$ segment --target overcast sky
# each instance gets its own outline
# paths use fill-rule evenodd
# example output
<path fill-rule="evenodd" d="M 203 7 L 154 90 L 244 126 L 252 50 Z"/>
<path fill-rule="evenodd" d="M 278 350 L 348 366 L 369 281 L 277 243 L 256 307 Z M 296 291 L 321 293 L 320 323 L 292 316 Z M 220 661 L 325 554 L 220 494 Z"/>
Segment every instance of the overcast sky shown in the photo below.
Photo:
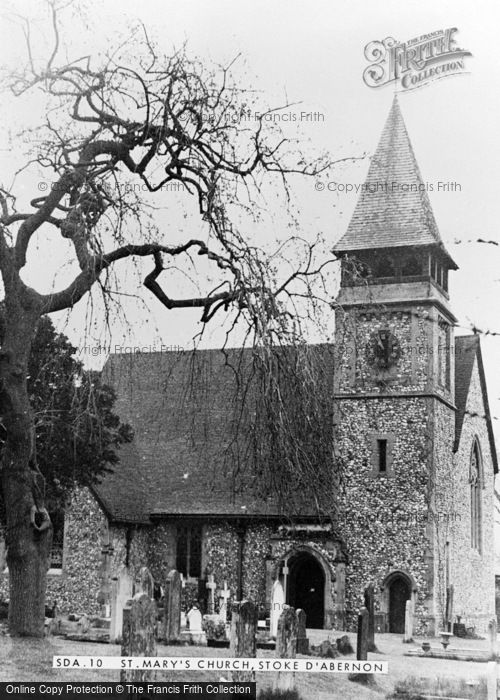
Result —
<path fill-rule="evenodd" d="M 435 30 L 458 27 L 457 43 L 474 55 L 467 60 L 468 74 L 437 81 L 424 88 L 400 95 L 400 104 L 424 180 L 435 185 L 430 197 L 442 238 L 461 269 L 451 275 L 450 288 L 452 307 L 459 320 L 458 334 L 469 332 L 472 326 L 500 334 L 498 300 L 500 288 L 499 245 L 476 243 L 478 238 L 500 243 L 498 230 L 499 216 L 500 105 L 498 33 L 500 6 L 497 2 L 437 2 L 426 0 L 398 2 L 276 0 L 269 2 L 144 0 L 140 3 L 129 0 L 88 0 L 82 4 L 82 22 L 73 21 L 71 43 L 76 52 L 98 52 L 126 32 L 131 23 L 140 18 L 166 51 L 187 41 L 188 49 L 208 62 L 227 63 L 241 52 L 249 82 L 261 91 L 268 103 L 301 102 L 296 111 L 317 112 L 324 116 L 300 125 L 306 148 L 326 150 L 339 157 L 373 154 L 392 101 L 394 87 L 369 89 L 361 78 L 367 64 L 362 51 L 368 42 L 391 36 L 402 42 Z M 346 230 L 357 196 L 316 190 L 313 180 L 302 187 L 304 231 L 320 231 L 333 244 Z M 131 304 L 127 311 L 135 335 L 144 343 L 186 346 L 199 328 L 192 314 L 170 314 L 153 301 L 149 326 L 145 324 L 141 304 Z M 500 336 L 490 335 L 482 338 L 493 416 L 500 416 Z M 22 113 L 4 94 L 0 111 L 3 123 L 2 148 L 7 149 L 16 126 L 36 116 L 36 99 Z M 2 22 L 2 63 L 11 66 L 18 64 L 22 56 L 19 30 L 14 20 Z M 344 183 L 363 183 L 369 163 L 366 157 L 338 169 L 335 178 Z M 32 17 L 35 29 L 43 27 L 43 3 L 16 2 L 3 5 L 11 19 L 15 11 Z M 78 310 L 64 327 L 75 343 L 82 342 L 79 330 L 84 313 Z M 18 154 L 4 151 L 5 185 L 18 164 Z M 54 257 L 38 247 L 36 260 L 40 270 L 54 263 Z M 436 191 L 438 182 L 455 182 L 460 186 L 451 192 Z M 215 330 L 207 336 L 206 343 L 217 346 L 222 334 Z M 116 323 L 116 342 L 123 342 L 123 324 Z M 495 430 L 499 439 L 499 421 L 495 419 Z M 33 283 L 41 282 L 34 269 Z"/>

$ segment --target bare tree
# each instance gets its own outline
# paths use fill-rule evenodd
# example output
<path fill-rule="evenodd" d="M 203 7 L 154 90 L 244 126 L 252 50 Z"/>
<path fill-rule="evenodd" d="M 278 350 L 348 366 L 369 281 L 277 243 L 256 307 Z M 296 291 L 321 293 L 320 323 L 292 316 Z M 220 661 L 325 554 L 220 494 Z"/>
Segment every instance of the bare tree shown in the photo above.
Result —
<path fill-rule="evenodd" d="M 167 310 L 199 308 L 204 324 L 220 312 L 235 310 L 236 318 L 243 317 L 261 340 L 271 329 L 275 333 L 294 323 L 290 302 L 296 292 L 300 298 L 309 294 L 311 277 L 317 271 L 313 245 L 301 244 L 307 255 L 283 276 L 252 243 L 233 215 L 235 202 L 251 211 L 255 199 L 277 178 L 287 198 L 292 174 L 315 176 L 332 164 L 325 156 L 309 163 L 263 113 L 251 123 L 243 118 L 250 99 L 225 68 L 208 70 L 181 51 L 165 59 L 143 31 L 142 38 L 135 36 L 128 58 L 117 53 L 98 66 L 89 58 L 58 64 L 62 42 L 57 11 L 53 8 L 54 49 L 43 66 L 36 59 L 26 30 L 28 64 L 12 78 L 10 86 L 12 99 L 38 89 L 47 101 L 46 119 L 39 131 L 28 164 L 46 170 L 51 181 L 46 195 L 34 197 L 26 209 L 16 206 L 15 191 L 1 190 L 0 266 L 5 296 L 5 332 L 0 355 L 0 416 L 6 435 L 1 454 L 1 483 L 7 518 L 6 542 L 10 584 L 9 625 L 13 635 L 43 635 L 45 586 L 51 527 L 44 502 L 44 484 L 37 466 L 32 414 L 26 380 L 32 340 L 41 315 L 72 308 L 95 287 L 109 296 L 113 285 L 112 269 L 140 258 L 152 263 L 143 284 Z M 70 242 L 69 262 L 76 260 L 79 270 L 67 287 L 46 295 L 27 285 L 22 276 L 35 237 L 43 251 L 46 239 L 55 231 L 61 238 L 61 251 Z M 166 217 L 159 222 L 149 209 L 152 196 L 163 202 L 162 195 L 169 184 L 178 182 L 197 202 L 197 210 L 206 228 L 206 240 L 168 235 Z M 196 295 L 175 296 L 161 275 L 170 264 L 183 269 L 200 259 L 207 261 L 198 274 L 213 266 L 217 276 L 213 287 Z"/>

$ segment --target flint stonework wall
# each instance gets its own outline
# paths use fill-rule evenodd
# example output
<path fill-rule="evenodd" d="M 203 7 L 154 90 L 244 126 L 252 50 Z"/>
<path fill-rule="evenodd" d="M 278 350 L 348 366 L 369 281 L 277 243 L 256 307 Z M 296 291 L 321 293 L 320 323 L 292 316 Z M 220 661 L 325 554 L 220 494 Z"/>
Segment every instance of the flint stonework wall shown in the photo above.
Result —
<path fill-rule="evenodd" d="M 451 557 L 451 579 L 454 584 L 454 613 L 460 615 L 467 626 L 475 626 L 478 633 L 486 633 L 488 622 L 495 614 L 495 576 L 494 565 L 495 561 L 494 524 L 494 477 L 490 446 L 478 368 L 476 359 L 474 366 L 459 447 L 455 457 L 455 475 L 453 481 L 455 488 L 454 505 L 458 516 L 454 522 Z M 469 471 L 472 446 L 477 436 L 481 451 L 483 472 L 482 507 L 482 546 L 480 552 L 471 548 L 471 515 Z"/>
<path fill-rule="evenodd" d="M 349 560 L 346 569 L 346 615 L 348 627 L 354 630 L 358 610 L 363 604 L 363 591 L 368 584 L 373 583 L 378 591 L 376 610 L 385 612 L 380 590 L 387 575 L 394 571 L 401 571 L 413 578 L 417 589 L 416 606 L 417 634 L 429 631 L 428 611 L 424 602 L 430 591 L 428 548 L 426 486 L 427 486 L 428 422 L 432 399 L 410 397 L 401 399 L 386 397 L 379 399 L 338 400 L 338 442 L 340 455 L 345 471 L 345 499 L 343 503 L 342 532 Z M 378 434 L 392 434 L 393 442 L 391 463 L 387 475 L 374 472 L 373 436 Z"/>

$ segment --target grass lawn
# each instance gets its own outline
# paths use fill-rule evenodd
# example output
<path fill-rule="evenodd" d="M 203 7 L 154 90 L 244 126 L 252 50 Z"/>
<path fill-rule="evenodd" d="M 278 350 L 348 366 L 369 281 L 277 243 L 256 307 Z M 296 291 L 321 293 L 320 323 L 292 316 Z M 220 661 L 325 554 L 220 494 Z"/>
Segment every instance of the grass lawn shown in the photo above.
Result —
<path fill-rule="evenodd" d="M 368 688 L 351 681 L 343 674 L 297 674 L 297 686 L 305 700 L 325 700 L 329 698 L 340 698 L 344 700 L 366 700 L 386 698 L 392 691 L 396 682 L 401 682 L 410 677 L 430 679 L 449 678 L 455 681 L 463 679 L 465 688 L 476 679 L 485 678 L 488 664 L 438 659 L 407 657 L 403 656 L 408 646 L 402 643 L 400 635 L 377 635 L 376 642 L 380 653 L 368 655 L 371 660 L 388 660 L 390 673 L 386 676 L 377 676 L 375 687 Z M 52 668 L 52 656 L 57 655 L 78 655 L 93 656 L 120 655 L 120 648 L 116 645 L 73 642 L 57 637 L 36 640 L 11 638 L 5 633 L 0 635 L 0 681 L 20 682 L 33 681 L 119 681 L 119 670 L 68 670 Z M 159 645 L 158 656 L 229 656 L 229 650 L 203 647 L 165 646 Z M 162 673 L 157 680 L 196 681 L 214 681 L 222 678 L 219 672 L 170 672 L 168 678 Z M 482 649 L 486 648 L 486 642 L 473 640 L 453 640 L 453 646 Z M 309 635 L 314 645 L 329 635 L 334 640 L 340 633 L 312 630 Z M 258 673 L 257 680 L 259 690 L 273 683 L 273 673 Z M 259 649 L 258 656 L 272 657 L 275 652 Z M 354 647 L 356 635 L 349 635 Z M 470 697 L 475 697 L 472 685 Z M 437 640 L 432 640 L 433 647 L 438 644 Z"/>

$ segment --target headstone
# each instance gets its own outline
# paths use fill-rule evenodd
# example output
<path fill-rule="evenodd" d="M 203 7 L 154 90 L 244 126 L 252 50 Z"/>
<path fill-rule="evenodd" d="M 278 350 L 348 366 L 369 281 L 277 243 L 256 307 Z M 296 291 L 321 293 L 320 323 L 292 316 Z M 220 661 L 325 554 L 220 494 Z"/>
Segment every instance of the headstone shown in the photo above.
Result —
<path fill-rule="evenodd" d="M 202 632 L 202 616 L 200 611 L 197 607 L 193 607 L 187 614 L 187 620 L 190 633 L 194 634 L 198 634 Z"/>
<path fill-rule="evenodd" d="M 257 611 L 255 604 L 250 601 L 234 602 L 232 608 L 230 643 L 230 656 L 248 658 L 256 656 L 256 649 Z M 244 682 L 251 682 L 255 681 L 255 671 L 234 671 L 232 674 L 233 681 Z"/>
<path fill-rule="evenodd" d="M 297 615 L 297 653 L 304 654 L 309 654 L 309 641 L 307 637 L 306 628 L 306 612 L 302 609 L 297 609 L 296 613 Z"/>
<path fill-rule="evenodd" d="M 357 638 L 357 649 L 356 658 L 359 660 L 367 660 L 368 634 L 368 620 L 369 614 L 367 609 L 364 607 L 360 609 L 358 617 Z"/>
<path fill-rule="evenodd" d="M 209 574 L 207 582 L 205 587 L 209 590 L 208 603 L 208 614 L 215 614 L 215 590 L 217 586 L 215 582 L 213 574 Z"/>
<path fill-rule="evenodd" d="M 492 660 L 496 660 L 498 652 L 497 649 L 497 621 L 495 617 L 488 623 L 488 637 L 490 645 L 490 655 Z"/>
<path fill-rule="evenodd" d="M 367 650 L 370 652 L 376 652 L 375 637 L 375 589 L 372 583 L 364 590 L 364 603 L 368 613 L 368 629 Z"/>
<path fill-rule="evenodd" d="M 271 595 L 270 625 L 270 634 L 271 638 L 277 638 L 278 622 L 284 608 L 285 600 L 283 587 L 279 579 L 276 579 L 273 585 Z"/>
<path fill-rule="evenodd" d="M 298 625 L 297 615 L 295 609 L 285 604 L 284 608 L 278 622 L 278 628 L 276 640 L 276 658 L 295 658 L 296 654 Z M 274 685 L 274 690 L 280 692 L 293 691 L 295 688 L 295 673 L 287 671 L 285 672 L 278 672 L 276 678 Z"/>
<path fill-rule="evenodd" d="M 413 609 L 413 602 L 407 599 L 405 609 L 405 625 L 403 641 L 405 643 L 409 643 L 413 642 L 413 622 L 414 618 Z"/>
<path fill-rule="evenodd" d="M 146 593 L 139 593 L 128 603 L 123 612 L 123 623 L 121 655 L 126 657 L 135 656 L 152 657 L 156 656 L 156 644 L 155 633 L 157 618 L 157 605 Z M 150 669 L 128 669 L 120 671 L 120 682 L 135 681 L 155 681 L 156 672 Z"/>
<path fill-rule="evenodd" d="M 202 622 L 203 620 L 201 612 L 195 605 L 188 613 L 186 617 L 187 621 L 188 629 L 184 630 L 181 636 L 182 639 L 190 644 L 206 646 L 207 642 L 206 634 L 202 627 Z"/>
<path fill-rule="evenodd" d="M 135 593 L 142 593 L 146 594 L 149 598 L 153 599 L 155 586 L 154 579 L 152 575 L 147 567 L 142 567 L 139 572 Z"/>
<path fill-rule="evenodd" d="M 115 643 L 121 640 L 123 617 L 123 610 L 126 604 L 133 596 L 133 581 L 130 575 L 128 568 L 123 567 L 116 578 L 112 583 L 111 608 L 110 635 L 110 642 Z"/>
<path fill-rule="evenodd" d="M 90 629 L 90 622 L 88 617 L 84 613 L 80 618 L 77 624 L 78 632 L 81 634 L 86 634 Z"/>
<path fill-rule="evenodd" d="M 225 623 L 227 622 L 227 616 L 228 602 L 230 595 L 230 591 L 227 587 L 227 581 L 224 581 L 224 587 L 219 593 L 219 616 L 221 620 Z"/>
<path fill-rule="evenodd" d="M 164 636 L 167 643 L 178 640 L 180 636 L 181 620 L 181 578 L 179 572 L 174 569 L 169 572 L 166 582 L 164 602 Z"/>
<path fill-rule="evenodd" d="M 453 606 L 454 590 L 453 583 L 447 587 L 446 592 L 446 609 L 445 611 L 446 631 L 452 632 L 453 612 Z"/>

